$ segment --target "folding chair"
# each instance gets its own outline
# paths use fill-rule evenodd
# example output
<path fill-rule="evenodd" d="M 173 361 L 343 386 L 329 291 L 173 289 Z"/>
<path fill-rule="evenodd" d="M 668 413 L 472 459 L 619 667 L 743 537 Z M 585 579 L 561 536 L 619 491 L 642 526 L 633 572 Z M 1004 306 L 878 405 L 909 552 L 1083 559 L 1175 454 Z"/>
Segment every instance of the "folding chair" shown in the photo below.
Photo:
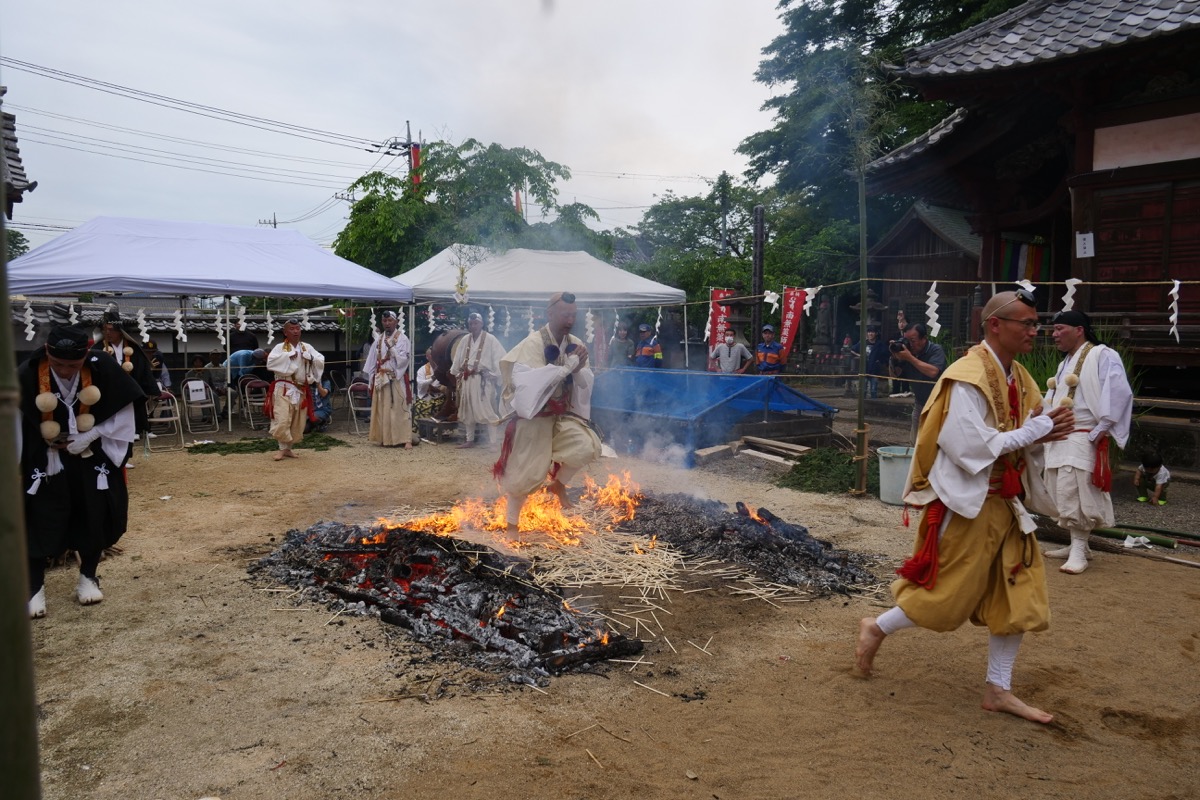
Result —
<path fill-rule="evenodd" d="M 242 382 L 242 407 L 244 417 L 252 430 L 257 430 L 260 423 L 265 427 L 269 427 L 271 421 L 265 417 L 263 407 L 271 384 L 257 379 L 251 379 Z"/>
<path fill-rule="evenodd" d="M 194 379 L 184 381 L 181 387 L 181 397 L 184 410 L 183 415 L 187 425 L 189 433 L 219 431 L 220 427 L 215 399 L 211 387 L 204 381 Z"/>
<path fill-rule="evenodd" d="M 185 449 L 185 443 L 179 405 L 175 397 L 164 390 L 158 399 L 157 405 L 150 411 L 148 419 L 147 448 L 149 452 L 161 452 Z M 174 440 L 177 435 L 178 445 Z M 152 439 L 148 434 L 154 434 Z"/>
<path fill-rule="evenodd" d="M 354 425 L 356 434 L 361 434 L 360 427 L 360 416 L 364 417 L 363 421 L 369 426 L 371 413 L 371 399 L 369 385 L 364 382 L 354 382 L 347 387 L 347 403 Z"/>

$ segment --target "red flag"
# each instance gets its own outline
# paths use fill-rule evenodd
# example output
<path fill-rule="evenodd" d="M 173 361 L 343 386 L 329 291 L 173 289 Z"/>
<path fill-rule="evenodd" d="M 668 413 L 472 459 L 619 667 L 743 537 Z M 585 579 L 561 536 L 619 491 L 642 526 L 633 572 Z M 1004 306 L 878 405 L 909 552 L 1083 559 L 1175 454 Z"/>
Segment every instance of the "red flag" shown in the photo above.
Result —
<path fill-rule="evenodd" d="M 729 307 L 720 304 L 720 300 L 734 296 L 734 289 L 717 289 L 711 289 L 710 314 L 707 339 L 710 346 L 723 341 L 725 331 L 728 327 Z"/>
<path fill-rule="evenodd" d="M 784 287 L 782 321 L 779 341 L 782 346 L 781 358 L 785 364 L 788 359 L 794 342 L 803 323 L 802 318 L 803 307 L 807 296 L 803 289 Z"/>
<path fill-rule="evenodd" d="M 514 204 L 516 212 L 519 216 L 523 216 L 522 203 L 520 190 L 519 188 L 514 191 Z"/>
<path fill-rule="evenodd" d="M 420 172 L 421 160 L 421 146 L 413 143 L 410 147 L 410 168 L 412 179 L 412 183 L 415 189 L 420 184 L 421 180 Z"/>

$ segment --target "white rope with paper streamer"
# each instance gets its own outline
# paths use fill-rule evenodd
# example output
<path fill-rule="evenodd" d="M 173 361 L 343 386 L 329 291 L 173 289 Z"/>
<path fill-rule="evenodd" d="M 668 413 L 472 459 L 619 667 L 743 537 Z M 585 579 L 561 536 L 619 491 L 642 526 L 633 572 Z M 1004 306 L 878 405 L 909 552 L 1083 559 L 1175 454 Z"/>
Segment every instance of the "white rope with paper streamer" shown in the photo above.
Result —
<path fill-rule="evenodd" d="M 493 333 L 495 328 L 495 319 L 496 315 L 493 306 L 489 304 L 488 308 L 487 325 L 487 330 L 489 333 Z"/>
<path fill-rule="evenodd" d="M 30 301 L 27 300 L 24 305 L 24 311 L 23 318 L 25 325 L 26 337 L 26 341 L 32 341 L 36 333 L 36 328 L 34 322 L 34 315 Z"/>
<path fill-rule="evenodd" d="M 406 328 L 405 311 L 404 307 L 400 306 L 398 310 L 398 330 L 404 332 Z"/>
<path fill-rule="evenodd" d="M 266 344 L 270 345 L 274 338 L 273 318 L 271 312 L 267 309 L 265 317 L 265 323 L 267 335 Z"/>
<path fill-rule="evenodd" d="M 1181 342 L 1178 328 L 1179 308 L 1179 300 L 1180 280 L 1172 280 L 1172 289 L 1168 292 L 1171 299 L 1169 306 L 1171 313 L 1168 318 L 1171 325 L 1169 335 L 1173 335 L 1177 343 Z"/>
<path fill-rule="evenodd" d="M 184 330 L 181 309 L 175 309 L 173 316 L 173 326 L 176 333 L 176 339 L 183 342 L 188 342 L 188 337 Z"/>
<path fill-rule="evenodd" d="M 820 285 L 814 288 L 805 288 L 803 291 L 805 292 L 806 296 L 802 311 L 805 316 L 811 316 L 811 309 L 816 295 L 820 292 L 824 285 Z"/>
<path fill-rule="evenodd" d="M 435 332 L 435 313 L 432 304 L 427 307 L 427 314 L 428 332 L 431 333 Z"/>
<path fill-rule="evenodd" d="M 510 309 L 506 306 L 504 307 L 505 315 L 505 321 L 503 333 L 506 339 L 511 335 L 511 328 L 512 318 Z"/>
<path fill-rule="evenodd" d="M 528 331 L 531 336 L 534 332 L 535 334 L 536 329 L 534 325 L 534 312 L 532 306 L 527 309 L 528 321 Z"/>
<path fill-rule="evenodd" d="M 244 305 L 238 305 L 236 314 L 237 322 L 237 329 L 240 331 L 245 331 L 247 327 L 246 316 L 246 309 Z"/>
<path fill-rule="evenodd" d="M 592 344 L 595 339 L 594 317 L 591 309 L 589 308 L 585 314 L 585 342 L 588 344 Z"/>
<path fill-rule="evenodd" d="M 140 334 L 143 344 L 147 343 L 150 339 L 144 308 L 139 308 L 136 317 Z"/>
<path fill-rule="evenodd" d="M 941 328 L 939 320 L 938 307 L 938 302 L 939 296 L 937 290 L 937 281 L 934 281 L 927 293 L 926 314 L 930 337 L 937 337 Z"/>
<path fill-rule="evenodd" d="M 68 306 L 68 321 L 71 326 L 77 325 L 79 321 L 79 317 L 74 305 L 73 303 Z"/>
<path fill-rule="evenodd" d="M 1076 290 L 1078 285 L 1084 282 L 1080 279 L 1076 278 L 1070 278 L 1065 281 L 1066 289 L 1063 298 L 1063 311 L 1069 311 L 1073 309 Z"/>
<path fill-rule="evenodd" d="M 312 324 L 309 319 L 309 311 L 306 309 L 302 309 L 300 313 L 301 317 L 300 323 L 302 331 L 308 331 L 312 330 Z"/>
<path fill-rule="evenodd" d="M 656 323 L 655 324 L 655 335 L 658 336 L 661 326 L 663 317 L 662 312 L 662 306 L 658 307 Z"/>
<path fill-rule="evenodd" d="M 218 343 L 223 347 L 226 343 L 225 328 L 223 324 L 221 312 L 217 310 L 214 324 L 218 341 Z"/>
<path fill-rule="evenodd" d="M 763 302 L 771 304 L 771 313 L 774 314 L 778 312 L 778 310 L 780 299 L 780 294 L 776 292 L 768 290 L 763 294 Z"/>
<path fill-rule="evenodd" d="M 369 310 L 371 331 L 373 340 L 378 339 L 380 334 L 380 330 L 378 326 L 375 307 L 371 307 Z"/>

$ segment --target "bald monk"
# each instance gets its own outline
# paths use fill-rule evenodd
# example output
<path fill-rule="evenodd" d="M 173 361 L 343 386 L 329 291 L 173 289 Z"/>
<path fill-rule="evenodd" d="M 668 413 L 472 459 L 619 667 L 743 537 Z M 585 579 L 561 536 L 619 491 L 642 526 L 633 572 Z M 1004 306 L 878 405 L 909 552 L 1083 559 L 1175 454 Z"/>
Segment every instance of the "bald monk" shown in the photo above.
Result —
<path fill-rule="evenodd" d="M 878 617 L 861 620 L 856 652 L 856 673 L 869 678 L 879 649 L 886 637 L 911 626 L 950 632 L 968 620 L 989 630 L 988 663 L 982 708 L 1048 724 L 1054 716 L 1020 701 L 1010 689 L 1016 655 L 1025 632 L 1047 630 L 1050 619 L 1043 559 L 1034 534 L 1036 526 L 1021 499 L 1039 513 L 1053 513 L 1053 505 L 1042 479 L 1042 443 L 1065 439 L 1075 424 L 1070 408 L 1042 409 L 1040 388 L 1014 357 L 1031 351 L 1039 325 L 1033 294 L 1024 290 L 996 294 L 982 310 L 984 341 L 952 364 L 935 386 L 921 414 L 916 450 L 905 490 L 905 503 L 924 506 L 913 555 L 898 571 L 900 578 L 891 585 L 897 605 Z"/>

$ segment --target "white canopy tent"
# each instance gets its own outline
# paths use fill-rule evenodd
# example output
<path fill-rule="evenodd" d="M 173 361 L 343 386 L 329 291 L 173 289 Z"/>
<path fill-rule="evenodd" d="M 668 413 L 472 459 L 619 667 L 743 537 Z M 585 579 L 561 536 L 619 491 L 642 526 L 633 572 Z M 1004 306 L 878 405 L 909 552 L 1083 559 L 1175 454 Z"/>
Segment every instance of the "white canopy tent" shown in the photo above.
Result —
<path fill-rule="evenodd" d="M 401 303 L 413 300 L 411 288 L 326 251 L 295 230 L 99 216 L 10 262 L 7 271 L 9 293 L 51 295 L 91 292 L 134 292 L 166 295 L 287 296 Z"/>
<path fill-rule="evenodd" d="M 569 291 L 575 294 L 580 308 L 624 308 L 682 304 L 686 302 L 685 291 L 649 280 L 608 264 L 582 251 L 552 251 L 513 249 L 501 254 L 477 246 L 453 245 L 409 271 L 397 276 L 393 280 L 410 287 L 417 301 L 455 302 L 461 267 L 466 267 L 465 278 L 467 302 L 519 305 L 543 305 L 548 296 L 557 291 Z"/>

